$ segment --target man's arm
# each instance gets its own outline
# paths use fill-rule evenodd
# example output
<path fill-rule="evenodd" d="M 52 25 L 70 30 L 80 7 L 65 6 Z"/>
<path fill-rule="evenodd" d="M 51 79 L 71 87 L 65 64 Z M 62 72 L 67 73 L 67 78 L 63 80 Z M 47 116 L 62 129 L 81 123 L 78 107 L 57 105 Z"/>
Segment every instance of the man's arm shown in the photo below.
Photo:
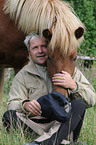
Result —
<path fill-rule="evenodd" d="M 85 103 L 86 107 L 90 107 L 95 105 L 96 101 L 96 94 L 94 88 L 92 86 L 80 71 L 76 68 L 75 73 L 73 74 L 75 74 L 73 78 L 70 75 L 70 74 L 64 71 L 63 70 L 61 75 L 61 73 L 55 74 L 52 80 L 54 85 L 58 85 L 63 87 L 67 89 L 69 89 L 70 93 L 73 93 L 75 97 L 75 93 L 78 93 L 79 95 L 76 95 L 76 100 L 77 99 L 80 99 Z M 78 96 L 78 98 L 77 97 Z"/>
<path fill-rule="evenodd" d="M 41 111 L 40 104 L 35 100 L 29 100 L 28 97 L 28 91 L 26 87 L 25 81 L 24 80 L 23 75 L 22 73 L 18 73 L 15 77 L 12 84 L 9 95 L 8 104 L 7 102 L 8 106 L 8 110 L 16 110 L 16 111 L 29 114 L 30 112 L 34 115 L 41 115 Z"/>
<path fill-rule="evenodd" d="M 86 107 L 91 107 L 95 105 L 96 103 L 96 93 L 93 87 L 89 82 L 78 68 L 76 68 L 75 71 L 75 76 L 74 74 L 73 79 L 77 84 L 78 86 L 76 91 L 72 93 L 77 93 L 75 92 L 79 93 L 80 96 L 82 101 L 85 103 Z"/>

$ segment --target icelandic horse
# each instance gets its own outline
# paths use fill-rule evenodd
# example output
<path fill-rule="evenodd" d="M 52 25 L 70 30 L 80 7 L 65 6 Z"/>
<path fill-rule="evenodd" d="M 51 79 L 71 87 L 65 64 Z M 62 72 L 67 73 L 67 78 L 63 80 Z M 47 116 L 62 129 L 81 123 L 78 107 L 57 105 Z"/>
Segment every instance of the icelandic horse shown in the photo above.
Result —
<path fill-rule="evenodd" d="M 81 21 L 79 19 L 70 5 L 66 2 L 58 0 L 6 0 L 4 6 L 4 8 L 5 14 L 10 15 L 11 20 L 14 20 L 19 29 L 25 33 L 28 34 L 34 31 L 39 33 L 42 37 L 42 33 L 43 31 L 43 36 L 48 39 L 49 43 L 48 46 L 48 63 L 47 61 L 48 66 L 48 70 L 51 77 L 52 77 L 54 73 L 60 72 L 63 70 L 69 72 L 72 76 L 74 72 L 75 64 L 76 66 L 77 47 L 79 47 L 83 39 L 84 30 L 85 28 Z M 59 92 L 66 96 L 68 94 L 67 93 L 66 89 L 59 87 L 55 87 L 54 89 Z"/>
<path fill-rule="evenodd" d="M 21 69 L 28 60 L 28 56 L 27 49 L 23 42 L 25 38 L 25 36 L 24 32 L 23 32 L 19 29 L 18 28 L 14 21 L 11 20 L 9 16 L 4 13 L 4 8 L 5 0 L 0 0 L 0 104 L 1 104 L 3 88 L 4 76 L 4 68 L 9 68 L 7 67 L 14 68 L 16 74 L 20 69 Z"/>

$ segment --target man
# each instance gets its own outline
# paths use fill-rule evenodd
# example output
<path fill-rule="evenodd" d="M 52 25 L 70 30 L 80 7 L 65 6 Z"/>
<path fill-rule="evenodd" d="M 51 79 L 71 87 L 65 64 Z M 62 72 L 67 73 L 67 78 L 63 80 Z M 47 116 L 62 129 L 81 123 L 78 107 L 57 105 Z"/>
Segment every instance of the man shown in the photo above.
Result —
<path fill-rule="evenodd" d="M 4 113 L 3 118 L 3 123 L 7 130 L 8 130 L 13 127 L 14 128 L 18 128 L 18 124 L 22 126 L 23 126 L 24 131 L 26 130 L 31 132 L 33 134 L 37 133 L 37 139 L 33 142 L 28 144 L 34 145 L 39 144 L 47 145 L 47 144 L 51 145 L 56 144 L 54 145 L 64 144 L 65 142 L 69 143 L 71 142 L 64 140 L 69 138 L 68 137 L 73 134 L 73 139 L 74 141 L 78 139 L 79 134 L 83 121 L 85 110 L 85 106 L 90 107 L 94 105 L 96 101 L 96 96 L 95 91 L 88 81 L 85 78 L 80 71 L 76 68 L 74 73 L 73 80 L 72 77 L 66 72 L 62 71 L 62 74 L 55 74 L 53 78 L 54 85 L 61 85 L 63 88 L 66 83 L 68 89 L 69 87 L 73 96 L 74 94 L 75 98 L 76 99 L 71 102 L 72 111 L 72 115 L 68 120 L 63 123 L 60 122 L 55 120 L 51 121 L 48 120 L 41 116 L 42 112 L 41 106 L 40 105 L 37 100 L 39 98 L 42 96 L 52 92 L 52 85 L 46 69 L 47 51 L 47 41 L 39 36 L 39 34 L 34 33 L 31 33 L 26 37 L 25 41 L 24 41 L 27 47 L 29 52 L 30 60 L 29 64 L 27 65 L 22 69 L 20 71 L 15 77 L 13 81 L 9 95 L 8 106 L 8 111 Z M 78 100 L 75 95 L 78 91 L 79 93 L 79 99 L 82 99 Z M 62 77 L 66 77 L 65 82 L 64 81 L 63 82 Z M 82 98 L 81 94 L 83 95 L 83 99 Z M 82 100 L 84 100 L 84 103 L 81 101 Z M 42 122 L 38 122 L 40 121 L 40 118 Z M 58 82 L 56 81 L 58 78 Z M 88 96 L 87 94 L 88 91 Z"/>

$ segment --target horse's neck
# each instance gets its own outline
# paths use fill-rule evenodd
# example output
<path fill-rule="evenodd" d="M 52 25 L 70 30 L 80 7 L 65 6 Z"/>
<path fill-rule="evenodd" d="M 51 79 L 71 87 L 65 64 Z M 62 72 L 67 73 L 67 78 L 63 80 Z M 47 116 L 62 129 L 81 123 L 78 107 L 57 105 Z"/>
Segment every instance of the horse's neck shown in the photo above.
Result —
<path fill-rule="evenodd" d="M 66 97 L 68 97 L 68 93 L 66 89 L 63 88 L 58 86 L 54 86 L 54 91 L 59 92 L 60 93 Z"/>

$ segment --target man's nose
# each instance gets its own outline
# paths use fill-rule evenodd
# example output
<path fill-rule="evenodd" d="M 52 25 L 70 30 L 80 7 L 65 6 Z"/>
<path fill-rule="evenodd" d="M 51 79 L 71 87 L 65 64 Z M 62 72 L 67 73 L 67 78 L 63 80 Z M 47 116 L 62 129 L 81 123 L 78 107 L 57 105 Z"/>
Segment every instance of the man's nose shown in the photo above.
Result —
<path fill-rule="evenodd" d="M 42 47 L 40 45 L 38 48 L 39 53 L 43 52 L 42 51 Z"/>

